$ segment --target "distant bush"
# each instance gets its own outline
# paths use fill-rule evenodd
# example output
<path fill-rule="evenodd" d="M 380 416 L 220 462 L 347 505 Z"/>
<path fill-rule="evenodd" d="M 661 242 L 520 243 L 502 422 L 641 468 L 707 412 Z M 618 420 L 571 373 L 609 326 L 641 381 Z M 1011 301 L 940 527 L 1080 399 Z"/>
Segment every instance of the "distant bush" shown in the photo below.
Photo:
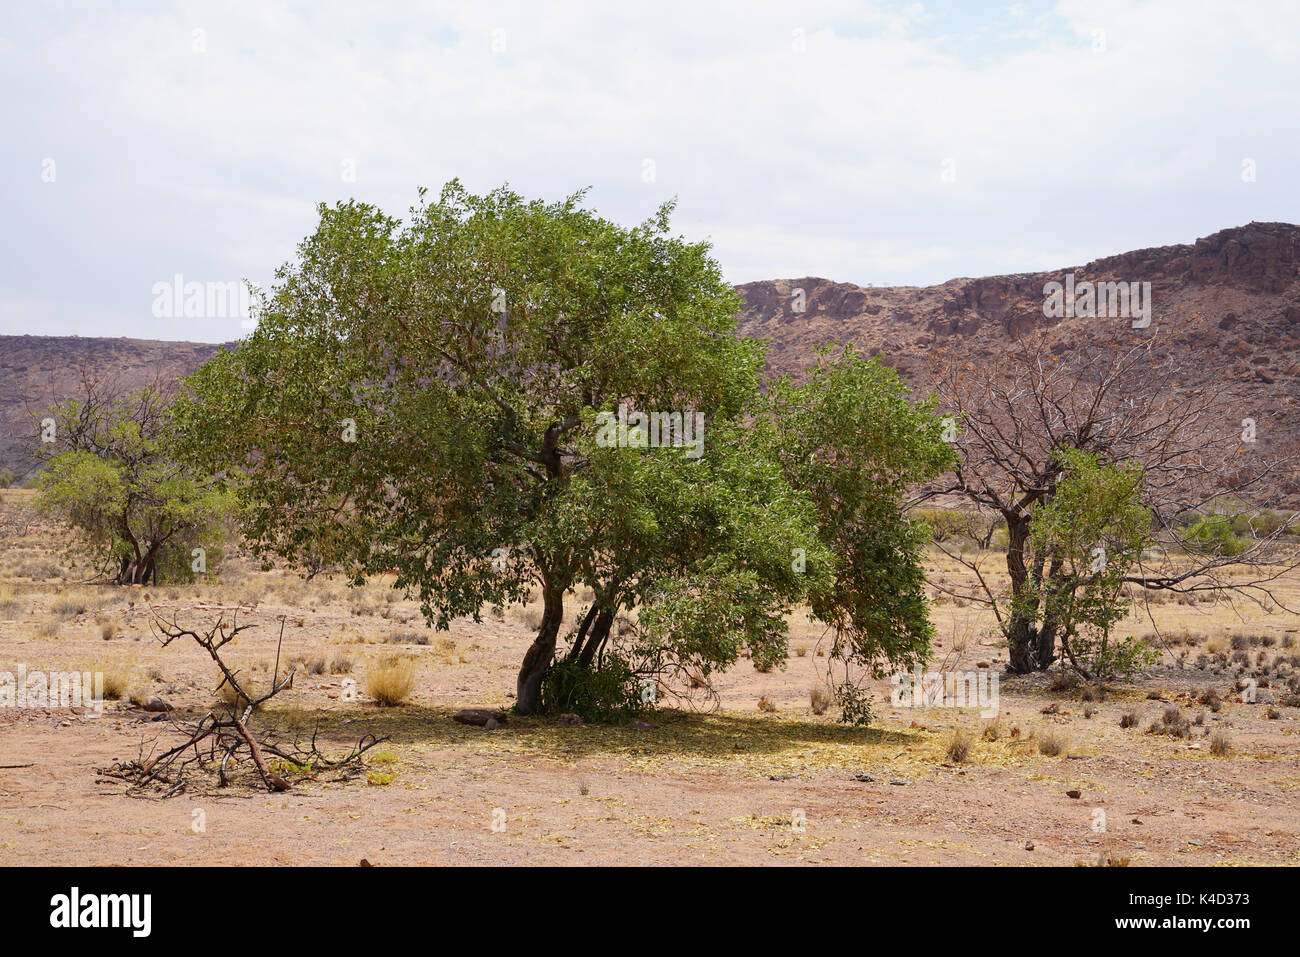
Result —
<path fill-rule="evenodd" d="M 923 520 L 929 528 L 932 542 L 939 543 L 958 536 L 967 530 L 968 523 L 965 515 L 957 510 L 940 508 L 921 508 L 914 511 L 914 516 Z"/>
<path fill-rule="evenodd" d="M 1235 536 L 1232 519 L 1225 516 L 1209 516 L 1199 518 L 1188 528 L 1183 538 L 1191 547 L 1225 556 L 1237 556 L 1246 550 L 1246 543 Z"/>

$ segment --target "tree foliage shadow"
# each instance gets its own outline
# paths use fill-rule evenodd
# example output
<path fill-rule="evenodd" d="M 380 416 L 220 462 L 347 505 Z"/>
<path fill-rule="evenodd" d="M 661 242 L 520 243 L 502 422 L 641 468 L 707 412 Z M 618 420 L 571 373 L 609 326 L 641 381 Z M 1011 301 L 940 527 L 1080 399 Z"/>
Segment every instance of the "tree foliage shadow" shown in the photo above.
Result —
<path fill-rule="evenodd" d="M 395 708 L 360 706 L 341 711 L 278 707 L 269 717 L 295 727 L 308 727 L 320 720 L 322 738 L 344 740 L 363 732 L 388 737 L 392 744 L 456 750 L 480 747 L 566 759 L 635 752 L 667 757 L 717 757 L 726 751 L 741 755 L 772 755 L 820 746 L 905 747 L 922 741 L 915 732 L 855 727 L 824 721 L 723 712 L 708 714 L 664 710 L 642 718 L 656 727 L 638 727 L 631 724 L 589 724 L 567 727 L 551 716 L 520 717 L 510 714 L 505 726 L 490 731 L 452 721 L 456 709 L 412 704 Z"/>

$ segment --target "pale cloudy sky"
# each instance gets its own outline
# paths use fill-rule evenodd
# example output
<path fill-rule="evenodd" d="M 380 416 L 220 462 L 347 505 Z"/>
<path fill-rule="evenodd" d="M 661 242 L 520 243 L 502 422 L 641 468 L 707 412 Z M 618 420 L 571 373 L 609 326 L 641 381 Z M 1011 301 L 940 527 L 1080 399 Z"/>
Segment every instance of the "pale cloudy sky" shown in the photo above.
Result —
<path fill-rule="evenodd" d="M 155 318 L 153 286 L 178 274 L 197 282 L 265 281 L 314 225 L 316 203 L 356 196 L 397 214 L 453 176 L 480 192 L 507 181 L 525 195 L 552 199 L 589 185 L 591 206 L 629 224 L 675 195 L 678 229 L 691 238 L 708 237 L 732 281 L 815 275 L 864 284 L 930 284 L 958 276 L 1049 269 L 1133 248 L 1182 242 L 1252 220 L 1300 221 L 1300 4 L 1286 0 L 855 3 L 842 0 L 476 3 L 343 3 L 5 4 L 0 16 L 0 334 L 68 334 L 224 341 L 244 334 L 238 317 Z"/>

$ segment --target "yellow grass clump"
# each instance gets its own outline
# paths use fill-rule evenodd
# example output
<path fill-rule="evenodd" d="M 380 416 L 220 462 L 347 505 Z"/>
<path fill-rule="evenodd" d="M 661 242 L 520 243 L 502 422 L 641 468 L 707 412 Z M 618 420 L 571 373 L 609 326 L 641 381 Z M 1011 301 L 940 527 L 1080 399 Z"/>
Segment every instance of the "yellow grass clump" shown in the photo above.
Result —
<path fill-rule="evenodd" d="M 365 681 L 365 690 L 381 707 L 392 707 L 400 705 L 406 701 L 414 687 L 415 673 L 414 661 L 406 658 L 386 657 L 380 659 L 368 669 Z"/>

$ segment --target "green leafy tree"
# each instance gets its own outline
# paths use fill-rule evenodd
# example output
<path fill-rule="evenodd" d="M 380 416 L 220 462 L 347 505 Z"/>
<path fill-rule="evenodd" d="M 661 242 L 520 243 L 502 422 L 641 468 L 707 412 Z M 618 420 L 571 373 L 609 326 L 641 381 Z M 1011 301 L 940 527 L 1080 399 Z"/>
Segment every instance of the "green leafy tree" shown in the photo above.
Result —
<path fill-rule="evenodd" d="M 1133 602 L 1122 595 L 1125 581 L 1151 542 L 1152 513 L 1141 501 L 1144 479 L 1142 467 L 1131 461 L 1122 465 L 1102 462 L 1098 455 L 1071 448 L 1060 453 L 1063 473 L 1049 501 L 1037 511 L 1028 542 L 1029 564 L 1042 569 L 1025 592 L 1013 598 L 1016 613 L 1039 618 L 1049 617 L 1062 623 L 1060 638 L 1064 656 L 1075 670 L 1087 678 L 1108 678 L 1131 673 L 1154 662 L 1155 656 L 1140 639 L 1111 640 L 1111 632 L 1128 612 Z"/>
<path fill-rule="evenodd" d="M 576 676 L 616 661 L 629 675 L 664 666 L 707 670 L 728 665 L 746 650 L 759 661 L 783 660 L 789 608 L 832 592 L 839 560 L 822 530 L 818 504 L 774 455 L 776 445 L 754 428 L 763 345 L 734 335 L 738 298 L 702 245 L 671 236 L 668 205 L 639 227 L 623 228 L 582 207 L 580 193 L 555 203 L 529 202 L 505 188 L 475 197 L 453 181 L 430 203 L 424 194 L 405 222 L 356 201 L 320 208 L 320 224 L 259 307 L 258 329 L 234 351 L 223 351 L 191 377 L 178 413 L 188 455 L 203 468 L 227 473 L 247 510 L 247 537 L 260 554 L 345 568 L 354 583 L 390 571 L 435 627 L 540 592 L 544 615 L 518 674 L 516 710 L 527 715 L 543 705 L 543 681 L 560 648 L 565 675 L 547 698 L 582 699 Z M 637 631 L 615 654 L 610 632 L 621 610 L 639 609 Z M 585 585 L 595 596 L 563 637 L 566 597 Z"/>
<path fill-rule="evenodd" d="M 812 617 L 829 625 L 836 635 L 831 659 L 844 667 L 844 679 L 836 685 L 847 716 L 869 716 L 852 675 L 860 669 L 879 679 L 890 669 L 909 668 L 928 659 L 933 630 L 929 617 L 922 558 L 933 531 L 925 521 L 907 517 L 907 490 L 949 469 L 956 459 L 942 436 L 942 423 L 934 414 L 934 397 L 913 404 L 899 374 L 875 358 L 865 359 L 850 346 L 835 354 L 824 350 L 801 385 L 787 379 L 773 385 L 767 404 L 769 416 L 762 422 L 766 443 L 792 485 L 808 494 L 816 512 L 817 542 L 836 558 L 828 588 L 818 583 L 810 591 Z"/>
<path fill-rule="evenodd" d="M 1247 549 L 1248 543 L 1237 537 L 1232 516 L 1222 515 L 1198 516 L 1188 528 L 1185 538 L 1198 549 L 1217 555 L 1232 557 L 1238 556 Z"/>
<path fill-rule="evenodd" d="M 75 544 L 85 549 L 93 561 L 103 564 L 118 584 L 158 582 L 160 570 L 177 579 L 191 579 L 197 567 L 216 569 L 231 514 L 232 499 L 208 480 L 179 465 L 171 450 L 171 423 L 165 395 L 155 386 L 119 396 L 83 372 L 81 396 L 56 403 L 47 414 L 55 426 L 40 451 L 47 464 L 38 476 L 37 508 L 44 514 L 69 524 L 77 535 Z M 192 557 L 194 547 L 203 550 Z"/>

